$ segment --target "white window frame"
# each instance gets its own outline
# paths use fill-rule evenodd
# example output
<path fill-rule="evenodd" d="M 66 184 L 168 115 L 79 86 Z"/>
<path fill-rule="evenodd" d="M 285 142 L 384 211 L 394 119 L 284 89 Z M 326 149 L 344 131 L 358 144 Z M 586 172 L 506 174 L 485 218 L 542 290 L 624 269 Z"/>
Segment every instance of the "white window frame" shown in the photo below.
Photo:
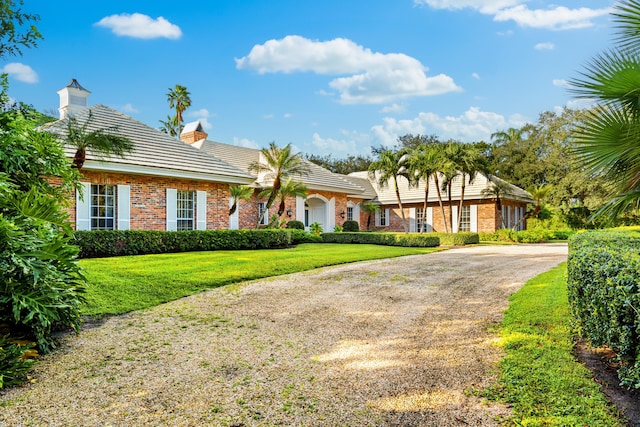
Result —
<path fill-rule="evenodd" d="M 117 203 L 117 186 L 112 184 L 91 184 L 90 189 L 90 230 L 115 230 L 117 227 Z"/>
<path fill-rule="evenodd" d="M 389 207 L 384 209 L 380 209 L 376 211 L 376 226 L 382 227 L 386 227 L 389 226 L 389 219 L 390 211 Z"/>
<path fill-rule="evenodd" d="M 468 232 L 472 231 L 471 223 L 472 223 L 471 217 L 472 213 L 471 205 L 463 205 L 461 214 L 460 218 L 459 231 L 464 232 Z"/>
<path fill-rule="evenodd" d="M 190 190 L 177 190 L 176 195 L 176 231 L 189 231 L 195 229 L 195 206 L 196 202 L 195 197 L 195 192 Z"/>
<path fill-rule="evenodd" d="M 258 205 L 258 220 L 266 208 L 266 202 L 260 202 Z M 269 212 L 267 208 L 267 211 L 263 218 L 261 223 L 259 224 L 262 225 L 268 225 L 269 223 Z"/>

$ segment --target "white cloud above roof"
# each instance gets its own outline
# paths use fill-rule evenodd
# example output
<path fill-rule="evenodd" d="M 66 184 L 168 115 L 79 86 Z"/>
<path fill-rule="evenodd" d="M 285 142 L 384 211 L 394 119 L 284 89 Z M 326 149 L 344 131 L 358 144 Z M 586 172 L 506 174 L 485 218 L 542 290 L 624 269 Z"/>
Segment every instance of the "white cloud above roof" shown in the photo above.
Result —
<path fill-rule="evenodd" d="M 400 53 L 385 54 L 371 51 L 347 39 L 339 38 L 328 41 L 317 41 L 294 35 L 290 35 L 278 40 L 272 39 L 260 45 L 255 45 L 248 55 L 236 60 L 237 69 L 252 69 L 261 74 L 274 73 L 312 72 L 321 75 L 342 75 L 329 82 L 329 86 L 338 93 L 340 102 L 346 104 L 377 104 L 414 96 L 436 95 L 461 90 L 449 76 L 442 74 L 431 77 L 426 75 L 427 68 L 414 58 Z"/>
<path fill-rule="evenodd" d="M 607 14 L 611 12 L 611 8 L 594 9 L 586 7 L 571 9 L 564 6 L 553 5 L 545 9 L 530 9 L 525 5 L 526 1 L 520 0 L 414 0 L 414 4 L 428 6 L 434 9 L 442 9 L 454 11 L 464 9 L 473 9 L 485 14 L 494 16 L 494 20 L 499 22 L 512 21 L 522 27 L 558 30 L 565 30 L 589 27 L 593 25 L 593 19 Z"/>
<path fill-rule="evenodd" d="M 2 73 L 5 73 L 17 80 L 26 83 L 38 83 L 38 76 L 36 72 L 29 66 L 21 63 L 7 63 L 1 70 Z"/>
<path fill-rule="evenodd" d="M 555 45 L 553 43 L 549 42 L 544 42 L 542 43 L 538 43 L 533 47 L 537 50 L 551 50 L 555 49 Z"/>
<path fill-rule="evenodd" d="M 147 15 L 136 13 L 130 14 L 125 13 L 107 16 L 103 18 L 94 25 L 111 29 L 113 33 L 119 36 L 126 36 L 135 38 L 146 39 L 164 38 L 173 39 L 179 39 L 182 35 L 182 31 L 177 25 L 173 24 L 163 17 L 159 17 L 154 19 Z"/>

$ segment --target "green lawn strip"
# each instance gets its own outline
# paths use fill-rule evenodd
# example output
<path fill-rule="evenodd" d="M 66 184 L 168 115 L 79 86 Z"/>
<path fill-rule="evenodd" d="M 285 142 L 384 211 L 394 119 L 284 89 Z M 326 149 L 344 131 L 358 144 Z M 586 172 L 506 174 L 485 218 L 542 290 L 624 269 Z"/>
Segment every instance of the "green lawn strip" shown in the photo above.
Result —
<path fill-rule="evenodd" d="M 532 279 L 518 292 L 511 297 L 511 302 L 500 328 L 501 343 L 507 354 L 501 363 L 499 384 L 486 391 L 486 396 L 509 404 L 513 410 L 513 417 L 507 424 L 523 426 L 624 426 L 615 408 L 602 393 L 589 370 L 576 360 L 572 353 L 573 343 L 569 317 L 566 283 L 566 262 L 554 269 Z"/>
<path fill-rule="evenodd" d="M 431 253 L 440 249 L 368 245 L 328 244 L 302 244 L 294 248 L 275 250 L 249 250 L 198 252 L 91 259 L 80 260 L 89 282 L 86 295 L 87 302 L 83 307 L 83 314 L 97 317 L 113 314 L 120 314 L 157 305 L 205 290 L 233 283 L 308 270 L 320 267 L 345 263 L 410 255 Z"/>

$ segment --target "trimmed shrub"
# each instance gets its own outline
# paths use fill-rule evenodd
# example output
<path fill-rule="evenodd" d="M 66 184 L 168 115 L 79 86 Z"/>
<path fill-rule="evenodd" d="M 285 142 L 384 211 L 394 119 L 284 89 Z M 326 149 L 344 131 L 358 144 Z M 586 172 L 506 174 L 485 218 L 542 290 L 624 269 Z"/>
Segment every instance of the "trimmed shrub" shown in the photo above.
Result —
<path fill-rule="evenodd" d="M 472 244 L 478 244 L 480 240 L 478 233 L 470 232 L 460 232 L 458 233 L 428 233 L 425 235 L 430 235 L 438 237 L 441 245 L 450 246 L 462 246 Z"/>
<path fill-rule="evenodd" d="M 339 233 L 322 233 L 323 243 L 365 244 L 372 244 L 394 246 L 417 247 L 436 247 L 440 245 L 440 239 L 431 233 L 425 234 L 420 234 L 414 233 L 410 234 L 396 233 L 370 233 L 348 232 L 343 232 Z"/>
<path fill-rule="evenodd" d="M 286 223 L 286 228 L 291 229 L 304 230 L 304 223 L 300 221 L 296 220 L 291 220 Z"/>
<path fill-rule="evenodd" d="M 255 230 L 201 230 L 170 232 L 163 231 L 111 230 L 76 231 L 72 243 L 80 247 L 79 258 L 111 257 L 116 256 L 202 251 L 282 248 L 290 245 L 292 230 L 278 229 L 267 229 Z"/>
<path fill-rule="evenodd" d="M 293 229 L 290 230 L 291 234 L 291 244 L 295 245 L 305 243 L 323 243 L 323 240 L 321 236 L 317 234 L 307 232 L 303 230 Z"/>
<path fill-rule="evenodd" d="M 360 231 L 358 222 L 353 220 L 348 220 L 343 223 L 343 231 L 346 232 L 356 232 Z"/>
<path fill-rule="evenodd" d="M 616 352 L 619 365 L 618 374 L 622 384 L 627 387 L 640 389 L 640 278 L 638 274 L 640 270 L 640 232 L 608 231 L 591 231 L 574 235 L 569 241 L 568 276 L 568 291 L 570 310 L 575 320 L 575 325 L 579 334 L 594 346 L 607 346 Z"/>

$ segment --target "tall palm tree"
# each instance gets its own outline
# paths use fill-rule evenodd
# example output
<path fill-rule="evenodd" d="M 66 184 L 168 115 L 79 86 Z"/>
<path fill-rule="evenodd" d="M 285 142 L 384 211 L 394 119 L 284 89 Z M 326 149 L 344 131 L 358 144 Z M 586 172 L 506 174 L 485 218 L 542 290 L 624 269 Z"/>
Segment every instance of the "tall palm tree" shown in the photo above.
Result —
<path fill-rule="evenodd" d="M 372 202 L 370 201 L 366 201 L 361 204 L 361 209 L 368 214 L 367 219 L 367 230 L 371 229 L 370 228 L 371 217 L 374 213 L 380 209 L 380 207 Z"/>
<path fill-rule="evenodd" d="M 522 138 L 524 131 L 523 129 L 510 128 L 505 131 L 499 131 L 491 134 L 491 140 L 495 143 L 504 145 L 505 144 L 514 143 L 520 141 Z"/>
<path fill-rule="evenodd" d="M 461 152 L 456 166 L 460 173 L 461 177 L 461 192 L 458 213 L 457 223 L 461 225 L 462 217 L 462 212 L 464 201 L 467 178 L 469 176 L 469 184 L 472 184 L 476 176 L 480 172 L 486 172 L 487 168 L 485 164 L 484 159 L 479 149 L 473 145 L 464 144 L 460 146 L 461 148 Z M 457 228 L 460 232 L 460 227 Z"/>
<path fill-rule="evenodd" d="M 512 195 L 512 190 L 508 183 L 504 181 L 499 179 L 493 178 L 489 175 L 487 175 L 488 180 L 490 181 L 490 185 L 481 191 L 481 196 L 488 198 L 492 198 L 496 200 L 496 208 L 498 212 L 501 224 L 501 228 L 506 228 L 506 224 L 503 217 L 502 212 L 502 198 Z"/>
<path fill-rule="evenodd" d="M 246 186 L 230 186 L 229 188 L 230 196 L 233 202 L 229 210 L 228 216 L 232 215 L 236 212 L 238 204 L 240 200 L 249 200 L 253 194 L 254 190 L 252 187 Z"/>
<path fill-rule="evenodd" d="M 176 84 L 174 88 L 169 88 L 169 92 L 167 94 L 167 100 L 171 109 L 175 109 L 176 113 L 174 121 L 174 125 L 177 125 L 177 136 L 181 135 L 183 119 L 183 113 L 191 104 L 190 93 L 185 86 Z"/>
<path fill-rule="evenodd" d="M 613 19 L 618 35 L 618 45 L 598 55 L 589 62 L 579 78 L 571 80 L 571 91 L 579 98 L 594 100 L 598 103 L 598 107 L 591 109 L 586 118 L 575 130 L 575 151 L 592 174 L 604 177 L 614 185 L 614 190 L 610 195 L 612 199 L 594 214 L 612 220 L 626 211 L 639 208 L 640 200 L 640 104 L 638 100 L 640 93 L 640 0 L 627 0 L 614 5 Z"/>
<path fill-rule="evenodd" d="M 278 196 L 279 204 L 277 214 L 278 217 L 280 217 L 284 214 L 286 206 L 285 207 L 285 202 L 288 197 L 306 197 L 308 189 L 307 189 L 306 185 L 300 182 L 294 181 L 289 177 L 285 182 L 283 182 L 278 192 Z"/>
<path fill-rule="evenodd" d="M 178 135 L 178 124 L 175 116 L 171 117 L 173 116 L 168 115 L 166 121 L 160 120 L 160 123 L 163 125 L 158 129 L 161 131 L 168 134 L 173 137 L 177 137 Z"/>
<path fill-rule="evenodd" d="M 64 137 L 64 143 L 76 150 L 73 161 L 72 167 L 81 170 L 86 160 L 86 154 L 88 150 L 93 154 L 100 158 L 104 158 L 111 155 L 122 157 L 133 150 L 134 146 L 132 142 L 127 138 L 117 134 L 118 127 L 111 127 L 91 130 L 94 117 L 91 110 L 89 110 L 87 120 L 80 124 L 75 116 L 69 116 L 67 119 L 67 125 L 66 134 Z"/>
<path fill-rule="evenodd" d="M 265 162 L 257 161 L 250 162 L 249 171 L 258 174 L 264 174 L 262 180 L 271 181 L 266 207 L 258 219 L 257 226 L 262 223 L 267 212 L 273 205 L 283 183 L 290 178 L 306 176 L 311 172 L 309 166 L 299 153 L 294 154 L 290 143 L 282 148 L 278 147 L 275 142 L 271 142 L 267 148 L 262 148 L 260 153 Z"/>
<path fill-rule="evenodd" d="M 424 144 L 419 146 L 412 153 L 409 162 L 409 176 L 412 180 L 409 185 L 417 186 L 421 182 L 425 182 L 425 191 L 421 222 L 423 226 L 419 231 L 421 233 L 426 225 L 427 219 L 427 209 L 429 193 L 429 183 L 432 175 L 437 184 L 437 175 L 442 162 L 441 152 L 438 146 L 432 145 Z M 442 205 L 441 197 L 440 202 Z"/>
<path fill-rule="evenodd" d="M 454 141 L 449 141 L 444 147 L 443 152 L 444 160 L 441 164 L 442 181 L 441 188 L 442 190 L 447 192 L 449 210 L 449 224 L 451 232 L 453 232 L 453 204 L 452 195 L 453 181 L 460 175 L 459 166 L 463 153 L 463 149 L 461 143 Z M 445 230 L 448 231 L 445 219 Z"/>
<path fill-rule="evenodd" d="M 403 177 L 409 180 L 409 156 L 407 150 L 402 149 L 398 150 L 390 150 L 382 150 L 377 153 L 378 159 L 373 161 L 370 165 L 368 171 L 370 179 L 376 181 L 379 188 L 384 188 L 392 181 L 401 214 L 404 231 L 408 233 L 409 229 L 404 212 L 398 185 L 398 178 Z"/>

